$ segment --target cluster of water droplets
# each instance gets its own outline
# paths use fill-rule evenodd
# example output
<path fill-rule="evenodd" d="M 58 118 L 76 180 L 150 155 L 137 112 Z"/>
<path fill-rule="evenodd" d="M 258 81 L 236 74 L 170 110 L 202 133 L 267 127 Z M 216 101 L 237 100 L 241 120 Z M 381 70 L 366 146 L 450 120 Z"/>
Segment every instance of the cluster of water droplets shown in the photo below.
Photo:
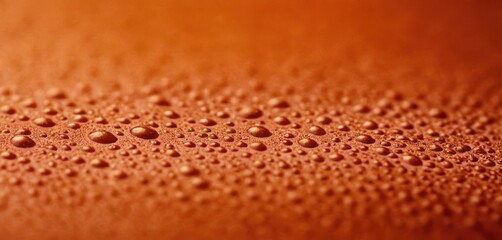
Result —
<path fill-rule="evenodd" d="M 445 224 L 473 227 L 482 224 L 500 223 L 502 198 L 500 188 L 502 168 L 498 122 L 499 115 L 476 111 L 476 106 L 464 106 L 461 112 L 436 108 L 424 100 L 408 99 L 396 92 L 375 96 L 374 103 L 342 96 L 331 106 L 291 97 L 282 98 L 266 95 L 262 98 L 224 94 L 213 100 L 185 99 L 181 96 L 171 97 L 152 87 L 120 106 L 110 103 L 106 96 L 84 100 L 59 89 L 49 89 L 43 96 L 44 100 L 22 99 L 1 106 L 3 150 L 0 155 L 3 175 L 0 180 L 10 186 L 24 188 L 31 196 L 55 199 L 43 188 L 61 186 L 72 194 L 62 196 L 67 204 L 79 205 L 96 198 L 107 198 L 108 188 L 89 188 L 87 184 L 120 184 L 114 195 L 139 193 L 197 208 L 198 204 L 213 201 L 237 211 L 247 202 L 260 202 L 264 204 L 292 208 L 284 214 L 299 217 L 311 216 L 330 226 L 334 225 L 347 215 L 357 218 L 379 219 L 392 213 L 396 217 L 388 223 L 398 226 L 425 227 L 436 222 L 439 215 Z M 12 93 L 3 90 L 3 98 L 12 99 Z M 78 179 L 79 185 L 73 186 L 74 179 Z"/>

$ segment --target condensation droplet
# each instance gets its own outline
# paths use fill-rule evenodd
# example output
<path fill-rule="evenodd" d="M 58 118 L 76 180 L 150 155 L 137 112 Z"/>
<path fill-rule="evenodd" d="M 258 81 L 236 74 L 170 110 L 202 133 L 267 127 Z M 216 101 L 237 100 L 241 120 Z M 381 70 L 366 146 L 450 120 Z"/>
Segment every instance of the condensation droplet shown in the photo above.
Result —
<path fill-rule="evenodd" d="M 132 133 L 131 134 L 139 138 L 146 139 L 156 139 L 159 135 L 157 131 L 149 127 L 145 126 L 139 126 L 132 128 L 130 132 Z"/>
<path fill-rule="evenodd" d="M 41 127 L 52 127 L 56 125 L 51 119 L 44 117 L 38 117 L 40 118 L 35 118 L 33 121 L 34 124 Z"/>
<path fill-rule="evenodd" d="M 30 137 L 22 135 L 19 135 L 12 137 L 11 140 L 10 140 L 13 145 L 20 148 L 27 148 L 34 147 L 36 144 Z"/>
<path fill-rule="evenodd" d="M 98 131 L 91 132 L 89 135 L 89 138 L 93 141 L 102 144 L 108 144 L 116 142 L 118 139 L 111 133 L 107 131 L 102 130 L 98 130 Z"/>
<path fill-rule="evenodd" d="M 248 129 L 248 133 L 255 137 L 261 138 L 268 137 L 272 135 L 270 131 L 266 128 L 261 126 L 255 126 Z"/>
<path fill-rule="evenodd" d="M 300 145 L 306 148 L 314 148 L 318 146 L 318 143 L 312 139 L 310 138 L 303 138 L 298 141 L 299 145 Z"/>

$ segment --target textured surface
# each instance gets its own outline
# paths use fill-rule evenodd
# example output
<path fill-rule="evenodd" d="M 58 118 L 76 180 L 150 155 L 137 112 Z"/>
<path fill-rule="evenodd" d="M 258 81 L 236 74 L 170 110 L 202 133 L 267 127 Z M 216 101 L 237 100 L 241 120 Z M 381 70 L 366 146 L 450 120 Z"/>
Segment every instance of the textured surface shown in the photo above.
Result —
<path fill-rule="evenodd" d="M 502 161 L 501 118 L 502 112 L 500 10 L 499 1 L 404 4 L 376 1 L 358 4 L 316 2 L 310 3 L 254 1 L 236 3 L 188 1 L 182 3 L 147 1 L 0 1 L 0 235 L 5 239 L 332 239 L 496 239 L 502 235 Z"/>

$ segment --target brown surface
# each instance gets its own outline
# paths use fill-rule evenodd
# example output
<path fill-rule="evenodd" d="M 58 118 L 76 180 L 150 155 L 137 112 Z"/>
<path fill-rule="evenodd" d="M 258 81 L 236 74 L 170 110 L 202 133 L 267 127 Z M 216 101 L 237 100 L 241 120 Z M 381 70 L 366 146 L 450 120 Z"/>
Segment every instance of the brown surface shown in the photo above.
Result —
<path fill-rule="evenodd" d="M 2 239 L 402 239 L 496 239 L 502 237 L 501 42 L 500 1 L 487 1 L 399 4 L 391 2 L 371 1 L 361 4 L 285 1 L 219 1 L 208 3 L 197 1 L 77 1 L 4 1 L 0 2 L 0 152 L 0 235 Z"/>

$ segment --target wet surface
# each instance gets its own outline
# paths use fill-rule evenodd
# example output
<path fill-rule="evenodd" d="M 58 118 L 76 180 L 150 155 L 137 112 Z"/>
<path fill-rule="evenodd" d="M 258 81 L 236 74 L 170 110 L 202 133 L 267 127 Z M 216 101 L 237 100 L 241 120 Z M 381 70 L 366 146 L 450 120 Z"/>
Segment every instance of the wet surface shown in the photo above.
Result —
<path fill-rule="evenodd" d="M 234 3 L 167 2 L 101 1 L 0 1 L 0 228 L 2 239 L 411 239 L 495 239 L 502 234 L 502 147 L 501 135 L 502 97 L 499 37 L 498 2 L 435 5 L 426 3 L 407 6 L 390 2 L 299 4 L 294 2 L 272 3 L 257 1 Z"/>

